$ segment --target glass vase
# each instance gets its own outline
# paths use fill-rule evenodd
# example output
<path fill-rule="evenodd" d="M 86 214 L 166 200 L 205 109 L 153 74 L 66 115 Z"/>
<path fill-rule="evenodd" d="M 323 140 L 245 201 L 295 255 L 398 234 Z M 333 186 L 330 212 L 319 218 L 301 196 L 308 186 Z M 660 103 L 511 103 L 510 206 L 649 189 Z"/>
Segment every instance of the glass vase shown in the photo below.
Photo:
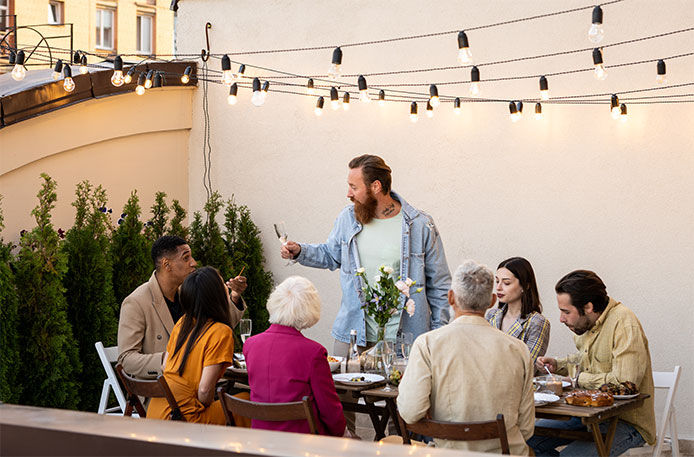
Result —
<path fill-rule="evenodd" d="M 363 352 L 360 357 L 360 361 L 362 368 L 365 373 L 375 373 L 387 377 L 386 368 L 383 361 L 386 360 L 385 354 L 393 351 L 392 346 L 385 344 L 385 326 L 379 326 L 376 344 L 371 348 Z"/>

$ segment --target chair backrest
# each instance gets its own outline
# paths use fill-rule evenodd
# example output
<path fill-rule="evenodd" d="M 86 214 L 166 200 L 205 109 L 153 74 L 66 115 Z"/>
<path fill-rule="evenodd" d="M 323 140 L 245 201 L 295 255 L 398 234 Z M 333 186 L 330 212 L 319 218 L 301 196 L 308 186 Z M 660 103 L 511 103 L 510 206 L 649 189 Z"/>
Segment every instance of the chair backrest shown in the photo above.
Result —
<path fill-rule="evenodd" d="M 118 354 L 118 350 L 117 346 L 109 347 L 104 347 L 102 342 L 100 340 L 94 344 L 103 367 L 106 374 L 106 383 L 110 386 L 113 391 L 122 412 L 124 412 L 126 407 L 126 400 L 122 391 L 112 364 L 117 362 Z M 106 386 L 105 391 L 106 398 L 102 399 L 99 409 L 99 413 L 103 413 L 107 410 L 105 408 L 108 395 L 108 388 Z"/>
<path fill-rule="evenodd" d="M 664 438 L 665 432 L 669 424 L 673 424 L 674 421 L 671 422 L 671 416 L 674 412 L 673 402 L 680 376 L 681 366 L 675 366 L 673 372 L 653 372 L 653 379 L 655 388 L 660 389 L 668 389 L 662 419 L 656 435 L 656 445 L 654 449 L 654 456 L 659 456 L 661 452 Z M 671 430 L 673 440 L 677 440 L 675 434 L 676 430 Z"/>
<path fill-rule="evenodd" d="M 429 419 L 423 419 L 414 424 L 407 424 L 398 413 L 398 418 L 405 445 L 411 442 L 408 431 L 435 438 L 460 441 L 475 441 L 493 439 L 500 439 L 502 454 L 510 454 L 510 452 L 504 418 L 502 414 L 498 414 L 496 420 L 477 422 L 466 422 L 468 423 L 438 421 Z"/>
<path fill-rule="evenodd" d="M 228 425 L 236 425 L 232 413 L 253 419 L 267 421 L 307 420 L 311 434 L 318 434 L 317 422 L 312 405 L 312 401 L 308 396 L 304 396 L 301 401 L 284 403 L 263 403 L 246 400 L 235 397 L 225 392 L 223 387 L 218 388 L 218 397 L 220 398 Z"/>
<path fill-rule="evenodd" d="M 127 392 L 128 402 L 124 416 L 131 416 L 134 408 L 142 418 L 146 417 L 146 412 L 142 403 L 139 398 L 140 396 L 150 398 L 166 398 L 171 410 L 170 420 L 186 421 L 164 377 L 161 375 L 155 380 L 142 380 L 132 377 L 125 372 L 121 364 L 117 364 L 116 370 Z"/>

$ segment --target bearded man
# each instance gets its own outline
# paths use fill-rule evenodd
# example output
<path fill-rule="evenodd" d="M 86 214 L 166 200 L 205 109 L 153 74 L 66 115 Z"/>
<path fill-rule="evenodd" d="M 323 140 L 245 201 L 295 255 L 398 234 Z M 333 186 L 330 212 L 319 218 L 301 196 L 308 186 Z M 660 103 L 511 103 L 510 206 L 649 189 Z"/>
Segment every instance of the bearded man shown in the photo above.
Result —
<path fill-rule="evenodd" d="M 374 155 L 363 155 L 350 160 L 349 165 L 347 197 L 354 203 L 344 208 L 337 218 L 327 241 L 321 244 L 307 244 L 288 241 L 281 249 L 281 256 L 286 259 L 293 259 L 305 266 L 334 270 L 340 268 L 340 279 L 342 290 L 342 302 L 332 329 L 334 340 L 334 355 L 346 356 L 349 348 L 350 330 L 355 329 L 360 351 L 376 343 L 378 326 L 372 317 L 364 313 L 361 293 L 363 280 L 355 274 L 362 267 L 370 284 L 374 284 L 374 279 L 382 265 L 393 268 L 395 278 L 412 278 L 423 292 L 411 295 L 415 303 L 413 314 L 411 307 L 392 316 L 386 327 L 386 339 L 394 340 L 399 331 L 412 333 L 414 337 L 448 323 L 449 311 L 447 296 L 452 281 L 440 236 L 431 217 L 409 205 L 403 198 L 391 190 L 391 171 L 382 158 Z"/>

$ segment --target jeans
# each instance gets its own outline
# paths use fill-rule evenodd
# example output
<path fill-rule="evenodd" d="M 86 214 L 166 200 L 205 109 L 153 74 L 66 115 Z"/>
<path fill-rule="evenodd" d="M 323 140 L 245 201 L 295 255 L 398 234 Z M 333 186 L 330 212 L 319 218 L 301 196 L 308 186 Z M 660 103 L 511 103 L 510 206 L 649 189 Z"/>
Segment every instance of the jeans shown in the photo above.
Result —
<path fill-rule="evenodd" d="M 588 441 L 573 441 L 568 439 L 533 435 L 527 442 L 537 456 L 598 456 L 597 449 L 594 442 Z M 645 442 L 639 432 L 631 425 L 620 420 L 617 425 L 609 456 L 617 456 L 632 448 L 642 446 Z M 541 419 L 536 421 L 536 427 L 546 427 L 558 429 L 588 431 L 586 426 L 582 424 L 580 418 L 573 418 L 567 421 Z M 601 423 L 599 427 L 602 433 L 607 433 L 608 423 Z M 563 445 L 568 445 L 559 453 L 556 448 Z"/>

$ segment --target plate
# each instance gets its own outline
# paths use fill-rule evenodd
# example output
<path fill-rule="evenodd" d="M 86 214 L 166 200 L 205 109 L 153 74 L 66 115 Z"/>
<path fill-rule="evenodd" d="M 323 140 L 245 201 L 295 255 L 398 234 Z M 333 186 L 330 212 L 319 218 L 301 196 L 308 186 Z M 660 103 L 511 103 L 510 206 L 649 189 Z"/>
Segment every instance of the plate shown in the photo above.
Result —
<path fill-rule="evenodd" d="M 537 377 L 532 380 L 537 384 L 538 384 L 542 386 L 545 386 L 547 382 L 546 378 L 541 377 Z M 563 388 L 567 388 L 571 386 L 571 382 L 563 380 L 562 381 L 562 386 Z"/>
<path fill-rule="evenodd" d="M 614 399 L 619 400 L 631 399 L 635 398 L 639 396 L 639 393 L 635 393 L 637 394 L 623 395 L 613 395 Z"/>
<path fill-rule="evenodd" d="M 336 381 L 346 385 L 354 385 L 356 386 L 365 385 L 386 380 L 383 376 L 377 374 L 369 373 L 341 373 L 339 374 L 334 374 L 333 377 L 334 381 Z M 365 379 L 362 381 L 351 381 L 352 378 L 363 378 Z"/>
<path fill-rule="evenodd" d="M 329 356 L 331 357 L 338 360 L 335 362 L 333 362 L 329 360 L 328 361 L 330 368 L 331 372 L 333 372 L 337 370 L 344 359 L 344 357 L 338 356 Z"/>
<path fill-rule="evenodd" d="M 541 393 L 537 392 L 535 393 L 534 394 L 534 398 L 536 405 L 539 403 L 545 404 L 555 402 L 561 399 L 560 398 L 560 397 L 554 394 L 548 393 Z"/>

